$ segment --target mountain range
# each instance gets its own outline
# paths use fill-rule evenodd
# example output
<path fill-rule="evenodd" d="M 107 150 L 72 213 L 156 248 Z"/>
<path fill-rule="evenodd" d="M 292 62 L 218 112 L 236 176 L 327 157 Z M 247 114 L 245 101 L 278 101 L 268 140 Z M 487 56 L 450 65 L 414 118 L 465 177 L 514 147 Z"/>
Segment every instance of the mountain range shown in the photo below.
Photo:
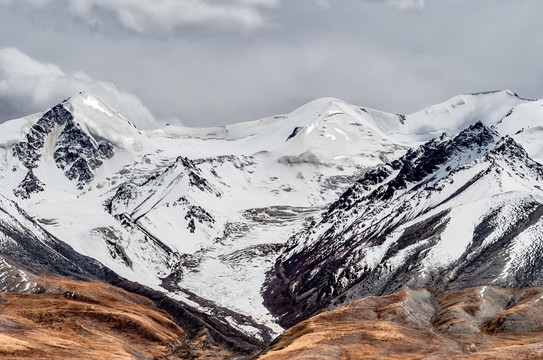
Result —
<path fill-rule="evenodd" d="M 81 92 L 43 112 L 0 124 L 0 290 L 29 295 L 55 293 L 50 284 L 55 281 L 100 281 L 146 298 L 146 305 L 165 310 L 175 324 L 175 337 L 184 336 L 170 355 L 210 356 L 189 348 L 191 343 L 216 349 L 216 357 L 248 357 L 258 354 L 287 329 L 313 316 L 371 296 L 386 296 L 402 291 L 421 291 L 438 300 L 453 292 L 488 286 L 509 293 L 543 285 L 541 265 L 543 213 L 543 101 L 524 99 L 509 90 L 461 95 L 410 115 L 391 114 L 329 98 L 318 99 L 291 112 L 259 120 L 212 128 L 188 128 L 169 125 L 157 130 L 140 130 L 99 98 Z M 477 328 L 490 329 L 483 321 Z"/>

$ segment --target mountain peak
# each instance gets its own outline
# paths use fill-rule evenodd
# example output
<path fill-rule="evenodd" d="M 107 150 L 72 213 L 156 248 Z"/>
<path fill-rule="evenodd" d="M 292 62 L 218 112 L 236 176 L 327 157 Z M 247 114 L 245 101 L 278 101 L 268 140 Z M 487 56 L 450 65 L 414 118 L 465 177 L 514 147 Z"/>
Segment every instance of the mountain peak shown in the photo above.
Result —
<path fill-rule="evenodd" d="M 301 118 L 308 119 L 304 121 L 307 122 L 312 121 L 310 122 L 318 121 L 318 119 L 326 118 L 328 116 L 335 113 L 340 113 L 344 112 L 345 108 L 351 106 L 344 101 L 340 99 L 331 97 L 322 97 L 309 102 L 299 107 L 289 114 L 289 118 Z"/>
<path fill-rule="evenodd" d="M 90 120 L 99 121 L 101 126 L 107 125 L 107 123 L 112 123 L 114 124 L 119 123 L 115 126 L 129 126 L 135 128 L 135 125 L 133 124 L 103 100 L 92 94 L 84 92 L 79 93 L 74 95 L 63 101 L 61 104 L 67 108 L 67 110 L 75 114 L 76 113 L 83 115 L 80 119 L 76 119 L 80 122 L 86 122 Z"/>
<path fill-rule="evenodd" d="M 79 93 L 67 99 L 48 110 L 41 117 L 37 118 L 25 132 L 24 137 L 12 145 L 12 153 L 26 171 L 26 175 L 14 192 L 19 198 L 29 198 L 31 193 L 44 191 L 47 182 L 41 177 L 51 177 L 50 172 L 45 169 L 51 164 L 55 164 L 57 168 L 63 171 L 67 179 L 77 181 L 77 186 L 80 190 L 94 179 L 96 170 L 103 165 L 105 161 L 111 159 L 119 150 L 132 154 L 136 154 L 141 150 L 146 139 L 130 122 L 121 116 L 102 100 L 88 93 Z"/>
<path fill-rule="evenodd" d="M 77 180 L 79 189 L 82 189 L 84 184 L 89 183 L 94 177 L 93 170 L 101 166 L 104 160 L 110 159 L 115 154 L 112 144 L 105 139 L 95 139 L 83 130 L 80 124 L 74 120 L 73 114 L 62 104 L 58 104 L 43 115 L 29 130 L 24 139 L 14 144 L 12 151 L 13 156 L 18 159 L 27 170 L 27 174 L 15 193 L 18 197 L 28 198 L 32 192 L 39 192 L 44 190 L 40 181 L 34 174 L 33 169 L 38 168 L 43 161 L 51 158 L 59 169 L 63 170 L 68 180 Z"/>
<path fill-rule="evenodd" d="M 532 273 L 531 249 L 539 246 L 539 237 L 530 235 L 539 231 L 543 210 L 543 191 L 538 184 L 543 180 L 543 166 L 530 159 L 524 149 L 509 136 L 501 137 L 497 132 L 480 122 L 476 122 L 452 138 L 444 135 L 409 151 L 399 159 L 368 171 L 331 206 L 317 225 L 293 236 L 289 241 L 284 252 L 276 263 L 276 277 L 269 277 L 268 294 L 279 293 L 289 299 L 289 306 L 298 310 L 289 313 L 281 302 L 284 298 L 269 300 L 270 308 L 283 318 L 283 326 L 291 326 L 290 321 L 313 311 L 315 305 L 327 298 L 329 302 L 341 303 L 350 296 L 358 297 L 362 294 L 388 293 L 402 286 L 420 287 L 430 285 L 434 291 L 490 282 L 504 286 L 519 286 L 521 280 L 531 284 L 540 284 L 542 280 Z M 514 254 L 503 255 L 513 247 Z M 487 264 L 485 268 L 480 267 L 481 263 Z"/>
<path fill-rule="evenodd" d="M 499 95 L 506 95 L 519 98 L 521 97 L 515 92 L 509 89 L 500 89 L 502 90 L 497 90 L 485 91 L 469 93 L 464 93 L 461 95 L 468 96 L 479 96 L 494 95 L 498 94 Z"/>
<path fill-rule="evenodd" d="M 457 95 L 441 103 L 430 106 L 412 114 L 406 116 L 405 124 L 396 130 L 400 137 L 404 137 L 407 142 L 419 144 L 437 136 L 443 132 L 454 134 L 458 133 L 470 125 L 479 121 L 488 126 L 494 126 L 499 122 L 516 107 L 531 101 L 519 97 L 514 92 L 507 90 L 496 91 Z"/>
<path fill-rule="evenodd" d="M 145 138 L 129 120 L 125 118 L 105 102 L 101 99 L 89 93 L 81 92 L 60 103 L 64 108 L 72 114 L 74 121 L 78 123 L 84 131 L 97 141 L 106 140 L 111 143 L 114 147 L 126 150 L 132 153 L 139 153 L 142 149 L 142 143 L 145 142 Z"/>

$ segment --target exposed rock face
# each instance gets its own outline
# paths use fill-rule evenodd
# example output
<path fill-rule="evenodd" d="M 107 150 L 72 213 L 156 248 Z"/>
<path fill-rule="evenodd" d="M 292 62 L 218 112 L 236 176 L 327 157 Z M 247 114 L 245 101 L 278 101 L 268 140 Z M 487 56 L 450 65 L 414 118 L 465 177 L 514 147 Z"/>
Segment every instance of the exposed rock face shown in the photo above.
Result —
<path fill-rule="evenodd" d="M 320 223 L 292 237 L 270 274 L 264 288 L 266 304 L 287 328 L 323 309 L 368 295 L 391 293 L 406 286 L 427 288 L 436 294 L 451 289 L 490 284 L 517 287 L 543 285 L 543 274 L 536 260 L 543 252 L 538 233 L 543 226 L 543 193 L 539 185 L 543 180 L 543 167 L 529 158 L 523 148 L 508 137 L 501 138 L 491 129 L 477 123 L 453 138 L 443 136 L 429 142 L 398 160 L 370 171 L 334 203 L 324 215 Z"/>
<path fill-rule="evenodd" d="M 188 220 L 191 229 L 191 233 L 195 231 L 195 220 L 201 224 L 205 223 L 209 226 L 215 222 L 214 218 L 203 208 L 199 206 L 190 206 L 185 216 L 185 220 Z"/>
<path fill-rule="evenodd" d="M 219 198 L 223 195 L 211 185 L 194 162 L 184 157 L 178 157 L 171 165 L 160 171 L 136 181 L 125 183 L 117 188 L 116 192 L 106 204 L 106 210 L 120 220 L 123 226 L 133 232 L 143 231 L 146 237 L 155 243 L 161 248 L 160 252 L 165 251 L 167 257 L 175 251 L 145 230 L 141 223 L 147 222 L 147 218 L 164 207 L 178 210 L 182 213 L 186 224 L 186 228 L 190 234 L 194 234 L 198 229 L 213 229 L 216 221 L 212 214 L 201 206 L 195 204 L 189 195 L 192 192 L 208 194 L 215 198 Z M 180 188 L 186 191 L 180 192 Z M 174 195 L 178 193 L 183 196 Z"/>
<path fill-rule="evenodd" d="M 96 141 L 89 136 L 74 119 L 72 115 L 62 104 L 58 104 L 43 115 L 30 129 L 23 140 L 13 146 L 13 155 L 29 170 L 25 178 L 15 193 L 19 198 L 28 198 L 33 193 L 43 191 L 43 185 L 31 170 L 37 168 L 45 150 L 47 138 L 51 136 L 56 126 L 62 128 L 54 141 L 53 157 L 57 167 L 63 170 L 65 175 L 68 179 L 77 181 L 78 188 L 82 189 L 84 185 L 90 183 L 94 177 L 93 171 L 102 165 L 104 160 L 109 159 L 114 155 L 113 145 L 107 140 Z"/>
<path fill-rule="evenodd" d="M 137 218 L 142 217 L 142 209 L 148 207 L 153 208 L 147 204 L 152 202 L 164 195 L 164 193 L 171 192 L 174 186 L 179 186 L 185 184 L 189 187 L 220 197 L 221 193 L 217 190 L 202 176 L 201 172 L 196 166 L 194 162 L 184 157 L 178 157 L 173 163 L 164 170 L 159 173 L 152 174 L 139 183 L 132 182 L 121 185 L 117 190 L 114 196 L 110 199 L 106 205 L 108 212 L 115 215 L 126 213 Z M 187 213 L 187 219 L 195 217 L 202 222 L 213 222 L 212 217 L 202 207 L 190 206 L 190 201 L 185 197 L 181 197 L 172 203 L 171 206 L 189 206 L 189 210 Z"/>
<path fill-rule="evenodd" d="M 45 139 L 47 135 L 53 131 L 55 124 L 62 125 L 74 120 L 70 112 L 66 110 L 62 104 L 58 104 L 47 112 L 31 127 L 24 140 L 14 145 L 13 154 L 15 157 L 19 158 L 26 168 L 31 169 L 37 167 L 37 163 L 40 159 L 42 150 L 45 144 Z"/>
<path fill-rule="evenodd" d="M 447 358 L 458 359 L 537 359 L 543 351 L 542 333 L 543 305 L 539 300 L 543 297 L 543 288 L 518 290 L 493 287 L 480 287 L 448 292 L 436 301 L 427 290 L 404 290 L 384 297 L 370 297 L 348 303 L 334 310 L 320 314 L 298 324 L 283 334 L 258 360 L 298 359 L 439 359 Z"/>
<path fill-rule="evenodd" d="M 24 199 L 28 199 L 32 193 L 36 193 L 40 192 L 44 190 L 43 185 L 44 185 L 34 174 L 32 169 L 29 169 L 24 179 L 14 191 L 14 194 L 18 197 Z"/>
<path fill-rule="evenodd" d="M 76 122 L 68 121 L 59 136 L 55 147 L 54 158 L 57 165 L 60 169 L 65 170 L 65 175 L 71 180 L 77 180 L 80 189 L 87 183 L 91 182 L 94 177 L 92 170 L 94 170 L 103 164 L 103 160 L 111 158 L 114 154 L 112 145 L 107 140 L 103 140 L 97 143 L 93 142 L 91 138 L 84 132 Z"/>

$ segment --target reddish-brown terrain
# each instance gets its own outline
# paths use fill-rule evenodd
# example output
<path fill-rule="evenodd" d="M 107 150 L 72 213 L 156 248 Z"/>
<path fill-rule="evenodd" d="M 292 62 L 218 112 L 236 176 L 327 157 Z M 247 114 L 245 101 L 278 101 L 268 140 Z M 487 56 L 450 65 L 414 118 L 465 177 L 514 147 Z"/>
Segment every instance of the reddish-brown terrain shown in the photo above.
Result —
<path fill-rule="evenodd" d="M 366 298 L 348 303 L 334 310 L 322 313 L 298 324 L 286 332 L 264 353 L 260 355 L 259 360 L 314 359 L 543 359 L 543 287 L 519 290 L 490 287 L 479 287 L 448 292 L 436 300 L 427 290 L 404 290 L 387 296 Z M 196 336 L 191 336 L 172 321 L 167 313 L 154 307 L 153 303 L 148 299 L 102 283 L 94 282 L 80 282 L 55 278 L 41 281 L 42 292 L 38 294 L 0 293 L 0 359 L 213 359 L 236 358 L 235 354 L 215 344 L 204 329 Z"/>
<path fill-rule="evenodd" d="M 305 359 L 435 359 L 543 359 L 543 288 L 516 290 L 488 287 L 480 287 L 450 292 L 435 300 L 427 290 L 404 290 L 384 297 L 370 297 L 346 304 L 334 310 L 322 313 L 298 324 L 289 330 L 258 359 L 262 360 Z"/>
<path fill-rule="evenodd" d="M 140 359 L 217 358 L 229 357 L 230 353 L 210 344 L 206 332 L 190 340 L 183 330 L 171 320 L 168 314 L 154 307 L 153 303 L 148 299 L 102 283 L 92 282 L 81 282 L 57 279 L 49 279 L 42 283 L 44 290 L 41 294 L 0 293 L 0 359 Z"/>

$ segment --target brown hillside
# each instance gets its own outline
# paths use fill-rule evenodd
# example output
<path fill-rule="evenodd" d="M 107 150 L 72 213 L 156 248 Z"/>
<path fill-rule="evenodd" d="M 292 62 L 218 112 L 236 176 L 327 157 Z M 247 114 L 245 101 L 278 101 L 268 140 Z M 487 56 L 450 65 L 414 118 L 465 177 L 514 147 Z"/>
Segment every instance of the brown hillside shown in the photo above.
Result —
<path fill-rule="evenodd" d="M 102 283 L 92 282 L 81 282 L 57 279 L 49 279 L 43 284 L 45 292 L 38 294 L 0 293 L 0 358 L 5 359 L 138 359 L 179 358 L 185 356 L 202 355 L 204 359 L 209 352 L 218 357 L 229 355 L 220 350 L 207 347 L 205 333 L 189 344 L 182 329 L 170 320 L 169 316 L 164 312 L 155 308 L 151 302 L 145 298 Z"/>
<path fill-rule="evenodd" d="M 337 359 L 505 359 L 543 359 L 543 301 L 537 301 L 543 296 L 543 288 L 516 290 L 488 287 L 480 287 L 465 290 L 449 292 L 436 301 L 426 290 L 404 290 L 388 296 L 367 298 L 346 304 L 332 311 L 322 313 L 298 324 L 289 330 L 265 353 L 260 356 L 258 360 Z"/>

